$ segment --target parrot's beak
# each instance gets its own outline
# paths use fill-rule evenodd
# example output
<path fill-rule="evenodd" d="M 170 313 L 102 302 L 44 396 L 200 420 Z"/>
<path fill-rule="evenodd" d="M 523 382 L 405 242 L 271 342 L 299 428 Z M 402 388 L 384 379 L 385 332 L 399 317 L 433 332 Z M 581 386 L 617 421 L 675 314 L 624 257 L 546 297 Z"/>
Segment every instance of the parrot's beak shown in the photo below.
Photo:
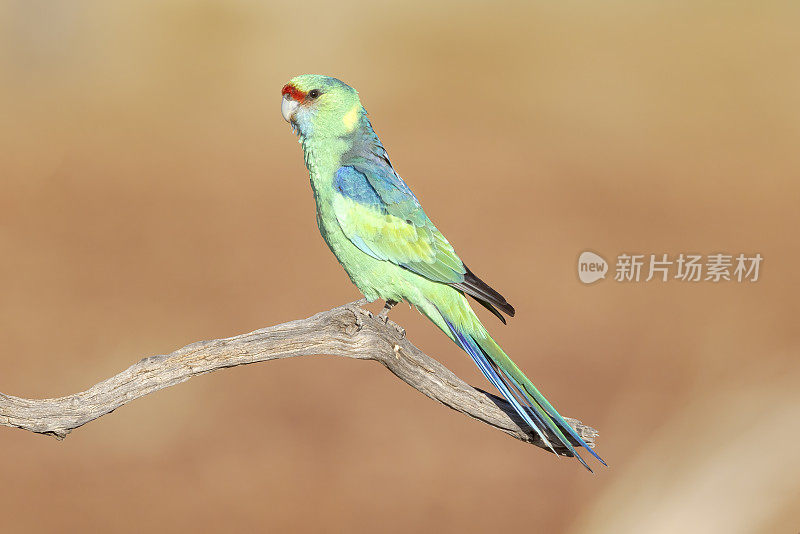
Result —
<path fill-rule="evenodd" d="M 291 122 L 293 118 L 295 112 L 299 105 L 298 102 L 293 99 L 288 95 L 284 95 L 282 99 L 281 106 L 281 112 L 283 117 L 287 122 Z"/>

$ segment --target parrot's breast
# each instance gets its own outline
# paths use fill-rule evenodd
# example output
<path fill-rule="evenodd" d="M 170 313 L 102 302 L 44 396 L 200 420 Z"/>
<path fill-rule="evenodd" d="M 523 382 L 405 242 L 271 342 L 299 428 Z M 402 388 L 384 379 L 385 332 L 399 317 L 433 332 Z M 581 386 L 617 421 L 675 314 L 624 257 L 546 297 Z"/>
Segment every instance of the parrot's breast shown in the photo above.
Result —
<path fill-rule="evenodd" d="M 363 252 L 346 237 L 337 219 L 334 209 L 334 203 L 350 201 L 333 188 L 333 178 L 314 177 L 312 172 L 312 181 L 317 211 L 317 223 L 323 239 L 346 272 L 353 283 L 370 302 L 379 299 L 399 301 L 403 300 L 408 292 L 407 288 L 409 284 L 400 267 L 389 262 L 376 259 Z"/>

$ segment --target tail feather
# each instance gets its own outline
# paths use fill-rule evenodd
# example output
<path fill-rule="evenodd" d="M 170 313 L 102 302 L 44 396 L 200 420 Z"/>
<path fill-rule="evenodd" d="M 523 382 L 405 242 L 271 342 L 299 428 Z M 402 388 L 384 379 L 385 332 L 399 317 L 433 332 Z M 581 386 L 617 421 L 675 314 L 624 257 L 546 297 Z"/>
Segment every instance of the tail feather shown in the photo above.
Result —
<path fill-rule="evenodd" d="M 487 379 L 495 386 L 520 416 L 536 433 L 548 447 L 555 453 L 551 440 L 547 436 L 548 431 L 588 470 L 592 470 L 577 451 L 566 434 L 576 443 L 587 450 L 603 465 L 607 465 L 585 442 L 578 434 L 563 418 L 489 335 L 475 335 L 462 331 L 443 315 L 444 320 L 458 344 L 468 353 Z"/>
<path fill-rule="evenodd" d="M 461 333 L 446 318 L 445 321 L 453 334 L 456 338 L 459 345 L 471 356 L 473 360 L 484 375 L 501 393 L 506 400 L 513 406 L 515 410 L 525 421 L 539 436 L 546 445 L 551 449 L 554 454 L 556 453 L 552 445 L 546 435 L 542 432 L 541 427 L 544 423 L 538 419 L 538 414 L 525 410 L 515 394 L 511 391 L 506 383 L 498 374 L 495 368 L 486 357 L 485 353 L 479 347 L 472 337 Z M 532 420 L 532 417 L 537 419 L 538 424 Z"/>
<path fill-rule="evenodd" d="M 565 446 L 575 458 L 579 460 L 584 467 L 591 472 L 593 471 L 574 447 L 570 440 L 565 436 L 564 432 L 570 433 L 577 441 L 580 445 L 584 447 L 605 464 L 581 438 L 574 431 L 574 430 L 555 410 L 551 411 L 545 409 L 541 403 L 530 400 L 531 395 L 526 395 L 526 407 L 534 411 L 538 411 L 543 414 L 542 417 L 548 429 L 557 436 L 561 444 Z M 520 385 L 509 372 L 503 371 L 509 382 L 513 383 L 517 390 L 527 393 L 527 389 Z"/>
<path fill-rule="evenodd" d="M 523 382 L 523 387 L 544 410 L 550 415 L 552 419 L 576 441 L 580 446 L 584 448 L 597 460 L 603 465 L 607 466 L 606 462 L 590 447 L 584 441 L 572 426 L 568 424 L 549 402 L 527 378 L 520 372 Z M 508 360 L 514 365 L 510 359 Z"/>

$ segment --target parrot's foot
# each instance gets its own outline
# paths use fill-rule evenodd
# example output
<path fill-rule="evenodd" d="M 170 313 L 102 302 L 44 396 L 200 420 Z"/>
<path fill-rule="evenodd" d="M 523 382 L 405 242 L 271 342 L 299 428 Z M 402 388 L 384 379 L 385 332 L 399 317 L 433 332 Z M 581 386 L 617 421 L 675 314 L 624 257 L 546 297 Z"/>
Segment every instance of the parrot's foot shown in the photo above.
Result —
<path fill-rule="evenodd" d="M 405 338 L 406 332 L 404 328 L 392 321 L 387 321 L 387 323 L 386 324 L 392 327 L 397 331 L 401 338 Z"/>
<path fill-rule="evenodd" d="M 394 328 L 400 336 L 400 339 L 404 339 L 406 336 L 406 329 L 401 326 L 393 321 L 389 321 Z"/>
<path fill-rule="evenodd" d="M 377 317 L 381 320 L 387 325 L 389 321 L 388 317 L 389 311 L 399 302 L 391 300 L 386 300 L 385 305 L 383 309 Z"/>

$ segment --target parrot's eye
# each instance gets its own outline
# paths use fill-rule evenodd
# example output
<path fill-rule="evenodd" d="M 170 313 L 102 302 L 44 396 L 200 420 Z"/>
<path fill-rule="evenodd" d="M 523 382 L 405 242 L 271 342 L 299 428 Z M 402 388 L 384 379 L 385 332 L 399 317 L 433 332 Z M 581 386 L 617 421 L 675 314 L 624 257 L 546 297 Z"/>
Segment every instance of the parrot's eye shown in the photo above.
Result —
<path fill-rule="evenodd" d="M 312 89 L 308 94 L 308 95 L 311 99 L 315 99 L 319 97 L 321 93 L 320 92 L 318 89 Z"/>

